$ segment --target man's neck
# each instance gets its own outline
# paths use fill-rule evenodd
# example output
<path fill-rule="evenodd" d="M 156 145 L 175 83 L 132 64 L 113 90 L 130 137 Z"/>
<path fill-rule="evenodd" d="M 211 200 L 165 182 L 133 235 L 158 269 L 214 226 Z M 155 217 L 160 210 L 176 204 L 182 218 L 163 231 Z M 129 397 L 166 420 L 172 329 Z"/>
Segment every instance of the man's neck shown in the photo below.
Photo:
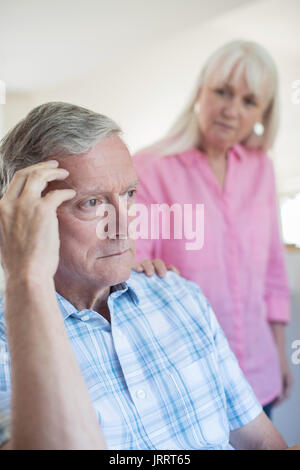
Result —
<path fill-rule="evenodd" d="M 81 284 L 69 282 L 64 282 L 56 276 L 55 281 L 55 287 L 57 292 L 65 298 L 80 311 L 86 309 L 92 310 L 97 312 L 109 321 L 110 321 L 110 315 L 107 302 L 110 292 L 110 286 L 103 286 L 103 287 L 87 285 L 82 282 Z"/>

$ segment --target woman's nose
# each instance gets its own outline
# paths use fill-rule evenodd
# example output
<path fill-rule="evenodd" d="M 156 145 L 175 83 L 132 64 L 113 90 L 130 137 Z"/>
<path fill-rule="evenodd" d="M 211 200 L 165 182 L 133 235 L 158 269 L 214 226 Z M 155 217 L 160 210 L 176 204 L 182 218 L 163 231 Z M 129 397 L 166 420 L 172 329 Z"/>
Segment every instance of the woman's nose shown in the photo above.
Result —
<path fill-rule="evenodd" d="M 241 104 L 239 99 L 235 98 L 234 97 L 231 101 L 224 106 L 223 111 L 224 116 L 228 118 L 235 119 L 239 117 L 241 110 Z"/>

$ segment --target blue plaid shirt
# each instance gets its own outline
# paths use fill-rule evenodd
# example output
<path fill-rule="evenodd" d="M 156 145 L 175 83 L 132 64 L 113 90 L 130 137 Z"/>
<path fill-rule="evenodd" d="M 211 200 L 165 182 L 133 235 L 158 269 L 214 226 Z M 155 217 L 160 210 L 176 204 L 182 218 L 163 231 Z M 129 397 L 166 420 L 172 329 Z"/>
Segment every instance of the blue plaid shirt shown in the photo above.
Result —
<path fill-rule="evenodd" d="M 155 275 L 149 278 L 143 274 L 132 272 L 129 280 L 112 288 L 108 301 L 111 318 L 111 324 L 97 312 L 90 310 L 78 311 L 69 301 L 57 294 L 58 302 L 69 338 L 86 383 L 101 427 L 109 449 L 230 449 L 229 440 L 230 431 L 245 425 L 254 419 L 262 410 L 242 372 L 234 356 L 211 308 L 198 286 L 169 271 L 163 279 Z M 10 365 L 2 305 L 0 316 L 0 443 L 9 438 L 10 416 Z"/>

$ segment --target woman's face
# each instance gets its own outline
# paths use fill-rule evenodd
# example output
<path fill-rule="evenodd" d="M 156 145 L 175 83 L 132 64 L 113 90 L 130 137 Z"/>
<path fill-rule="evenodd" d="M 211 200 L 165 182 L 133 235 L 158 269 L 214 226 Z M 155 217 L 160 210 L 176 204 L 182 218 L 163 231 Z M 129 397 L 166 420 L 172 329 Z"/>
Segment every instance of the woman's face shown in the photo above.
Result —
<path fill-rule="evenodd" d="M 205 83 L 199 93 L 198 100 L 199 104 L 198 119 L 200 129 L 204 148 L 211 147 L 225 151 L 237 143 L 242 141 L 252 133 L 255 122 L 262 122 L 262 117 L 267 105 L 266 94 L 267 88 L 265 88 L 259 96 L 255 96 L 249 88 L 245 78 L 242 74 L 239 79 L 233 80 L 232 73 L 226 82 L 216 86 L 211 85 L 217 81 L 213 77 Z"/>

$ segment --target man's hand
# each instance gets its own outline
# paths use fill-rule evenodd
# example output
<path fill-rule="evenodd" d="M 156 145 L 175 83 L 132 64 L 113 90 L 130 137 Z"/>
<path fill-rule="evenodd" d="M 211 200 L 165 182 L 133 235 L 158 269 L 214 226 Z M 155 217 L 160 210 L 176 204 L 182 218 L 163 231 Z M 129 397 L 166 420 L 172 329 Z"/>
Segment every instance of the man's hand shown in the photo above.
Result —
<path fill-rule="evenodd" d="M 180 274 L 178 269 L 174 266 L 170 264 L 167 268 L 165 264 L 161 259 L 148 260 L 146 259 L 141 262 L 135 261 L 133 267 L 134 270 L 138 272 L 143 272 L 148 276 L 150 277 L 156 274 L 160 277 L 164 277 L 166 275 L 167 271 L 168 270 L 172 271 L 178 274 Z"/>
<path fill-rule="evenodd" d="M 12 384 L 11 399 L 11 439 L 2 449 L 104 449 L 106 446 L 91 399 L 69 340 L 58 304 L 55 290 L 54 277 L 59 261 L 59 241 L 58 220 L 56 212 L 59 205 L 75 196 L 75 190 L 45 190 L 50 181 L 66 179 L 68 171 L 58 167 L 58 161 L 46 161 L 19 171 L 14 176 L 5 195 L 0 202 L 0 243 L 3 265 L 6 277 L 5 296 L 5 312 L 8 347 L 9 345 Z"/>
<path fill-rule="evenodd" d="M 0 236 L 1 258 L 6 278 L 22 278 L 22 275 L 47 279 L 52 279 L 58 267 L 59 255 L 59 245 L 58 222 L 56 210 L 59 205 L 75 196 L 75 190 L 69 189 L 50 191 L 42 198 L 42 193 L 50 181 L 65 179 L 69 173 L 66 169 L 58 168 L 58 161 L 52 160 L 39 163 L 23 169 L 16 172 L 4 196 L 0 202 Z"/>

